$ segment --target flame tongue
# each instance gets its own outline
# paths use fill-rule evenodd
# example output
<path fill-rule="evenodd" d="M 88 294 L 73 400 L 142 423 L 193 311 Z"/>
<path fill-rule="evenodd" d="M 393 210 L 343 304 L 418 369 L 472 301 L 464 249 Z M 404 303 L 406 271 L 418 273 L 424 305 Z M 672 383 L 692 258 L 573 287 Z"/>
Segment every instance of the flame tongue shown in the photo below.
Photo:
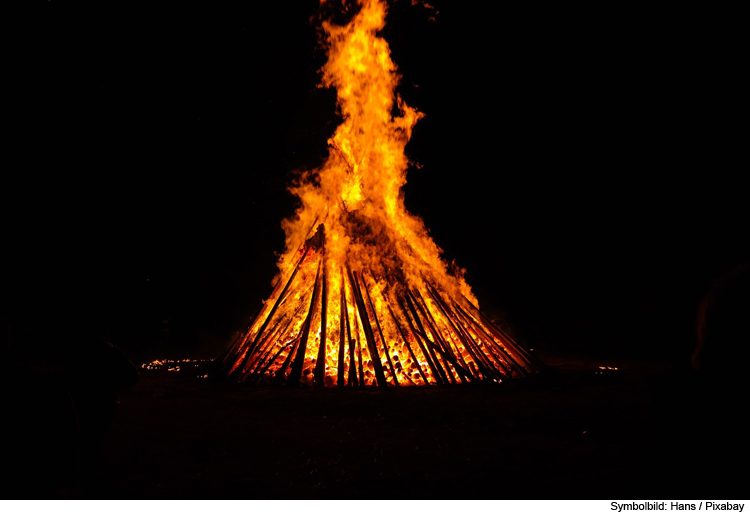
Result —
<path fill-rule="evenodd" d="M 359 0 L 361 9 L 345 27 L 323 22 L 328 44 L 328 60 L 323 69 L 323 84 L 335 88 L 343 121 L 329 140 L 329 157 L 319 171 L 306 175 L 292 190 L 302 201 L 294 218 L 284 221 L 287 243 L 276 287 L 258 317 L 219 361 L 224 373 L 239 380 L 256 381 L 271 379 L 327 385 L 384 385 L 461 383 L 478 380 L 500 381 L 532 372 L 539 364 L 477 310 L 476 301 L 462 275 L 452 276 L 441 259 L 441 251 L 430 238 L 421 220 L 406 211 L 400 191 L 404 184 L 408 161 L 403 151 L 421 114 L 394 95 L 399 79 L 387 42 L 377 34 L 385 26 L 386 4 L 380 0 Z"/>
<path fill-rule="evenodd" d="M 400 117 L 392 117 L 395 90 L 399 80 L 387 42 L 376 35 L 385 25 L 386 6 L 380 1 L 364 1 L 360 11 L 348 26 L 336 26 L 324 22 L 323 27 L 328 37 L 329 58 L 323 69 L 323 84 L 336 88 L 339 108 L 344 119 L 329 142 L 333 150 L 328 162 L 320 171 L 321 187 L 340 198 L 350 209 L 356 208 L 365 197 L 393 214 L 399 201 L 398 193 L 405 180 L 404 176 L 408 162 L 404 154 L 404 147 L 409 139 L 413 127 L 421 115 L 409 106 L 399 102 Z"/>

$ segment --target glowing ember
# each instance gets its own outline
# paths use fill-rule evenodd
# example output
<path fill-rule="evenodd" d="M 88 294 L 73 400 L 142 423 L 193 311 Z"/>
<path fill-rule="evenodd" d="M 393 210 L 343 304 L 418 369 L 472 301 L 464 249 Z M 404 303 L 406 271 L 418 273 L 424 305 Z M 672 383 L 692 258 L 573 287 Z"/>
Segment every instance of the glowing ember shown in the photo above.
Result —
<path fill-rule="evenodd" d="M 166 370 L 172 372 L 180 372 L 181 367 L 186 367 L 197 368 L 206 365 L 213 360 L 195 359 L 180 359 L 176 360 L 170 359 L 157 359 L 150 362 L 141 364 L 141 368 L 144 370 Z"/>
<path fill-rule="evenodd" d="M 460 272 L 449 272 L 421 219 L 406 211 L 401 191 L 409 162 L 403 151 L 421 114 L 394 94 L 399 78 L 386 41 L 378 35 L 385 25 L 386 5 L 382 0 L 358 0 L 360 10 L 346 27 L 323 22 L 329 58 L 322 70 L 324 85 L 335 88 L 343 121 L 329 140 L 329 156 L 321 168 L 304 175 L 291 191 L 302 201 L 294 217 L 285 221 L 286 250 L 280 261 L 276 287 L 258 316 L 217 363 L 221 375 L 242 381 L 271 380 L 344 386 L 463 383 L 478 380 L 502 381 L 535 372 L 541 364 L 478 311 L 475 298 Z"/>

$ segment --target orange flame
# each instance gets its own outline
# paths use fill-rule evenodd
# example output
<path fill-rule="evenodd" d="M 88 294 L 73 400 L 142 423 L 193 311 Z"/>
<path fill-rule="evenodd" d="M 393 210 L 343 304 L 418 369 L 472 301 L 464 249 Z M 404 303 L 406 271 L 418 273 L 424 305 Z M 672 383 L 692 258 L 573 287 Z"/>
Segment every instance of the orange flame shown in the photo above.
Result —
<path fill-rule="evenodd" d="M 257 318 L 222 359 L 227 374 L 242 379 L 275 378 L 329 385 L 381 385 L 459 383 L 480 379 L 498 381 L 530 372 L 534 359 L 477 311 L 475 298 L 460 272 L 451 274 L 421 220 L 406 210 L 401 192 L 409 165 L 404 149 L 421 114 L 395 94 L 400 77 L 386 41 L 379 35 L 385 24 L 387 6 L 383 0 L 358 0 L 360 10 L 345 27 L 323 22 L 329 59 L 322 69 L 323 86 L 336 88 L 338 105 L 343 121 L 329 140 L 329 156 L 321 168 L 306 174 L 291 191 L 301 200 L 295 216 L 282 222 L 286 235 L 286 250 L 280 261 L 276 287 Z"/>
<path fill-rule="evenodd" d="M 294 252 L 304 242 L 312 224 L 325 218 L 328 258 L 341 263 L 348 254 L 353 267 L 356 259 L 363 266 L 385 266 L 381 244 L 386 243 L 396 254 L 389 264 L 409 266 L 409 276 L 418 276 L 422 272 L 439 273 L 441 281 L 476 304 L 476 299 L 462 277 L 449 277 L 439 249 L 429 236 L 423 222 L 406 211 L 401 193 L 409 163 L 404 151 L 416 123 L 424 115 L 402 101 L 395 93 L 400 77 L 391 58 L 388 43 L 377 34 L 385 26 L 386 4 L 377 0 L 362 0 L 360 11 L 347 26 L 336 26 L 328 22 L 323 23 L 328 45 L 328 60 L 323 69 L 323 84 L 336 89 L 338 104 L 343 121 L 329 140 L 329 158 L 318 171 L 308 175 L 293 191 L 302 201 L 295 217 L 284 222 L 287 239 L 287 249 L 281 268 L 282 276 L 294 262 Z M 343 216 L 355 215 L 379 231 L 380 244 L 352 249 L 352 239 L 344 228 L 346 221 L 336 221 Z M 395 106 L 399 115 L 392 116 Z"/>

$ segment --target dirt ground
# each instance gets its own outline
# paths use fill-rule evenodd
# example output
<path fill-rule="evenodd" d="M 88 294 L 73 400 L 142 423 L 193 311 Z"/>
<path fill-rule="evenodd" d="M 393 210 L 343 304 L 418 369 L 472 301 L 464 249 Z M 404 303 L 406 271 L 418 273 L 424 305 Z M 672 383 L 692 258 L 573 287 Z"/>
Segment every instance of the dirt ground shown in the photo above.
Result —
<path fill-rule="evenodd" d="M 728 499 L 737 492 L 736 484 L 719 479 L 691 455 L 697 450 L 687 442 L 680 442 L 682 431 L 662 428 L 652 385 L 663 379 L 669 368 L 664 364 L 547 359 L 552 369 L 547 375 L 513 384 L 440 388 L 412 388 L 369 390 L 257 387 L 224 384 L 166 373 L 144 373 L 139 383 L 122 394 L 115 419 L 100 457 L 96 497 L 116 499 L 295 499 L 299 498 L 414 499 L 587 499 L 714 496 Z M 598 366 L 613 366 L 619 370 L 600 370 Z"/>

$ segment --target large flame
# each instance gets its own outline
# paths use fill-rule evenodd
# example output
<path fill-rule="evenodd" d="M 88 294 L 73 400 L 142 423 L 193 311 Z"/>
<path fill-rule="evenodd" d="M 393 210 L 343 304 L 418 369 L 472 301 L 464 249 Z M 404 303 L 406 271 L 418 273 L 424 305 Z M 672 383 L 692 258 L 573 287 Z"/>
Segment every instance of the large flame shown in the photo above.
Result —
<path fill-rule="evenodd" d="M 321 71 L 324 85 L 336 89 L 338 105 L 343 121 L 329 140 L 329 156 L 321 168 L 304 176 L 291 191 L 301 200 L 294 217 L 283 222 L 287 248 L 280 262 L 276 288 L 259 315 L 222 359 L 226 374 L 244 380 L 278 379 L 329 385 L 365 385 L 457 383 L 482 379 L 500 380 L 528 373 L 534 360 L 479 313 L 475 298 L 460 272 L 449 272 L 437 245 L 432 241 L 422 221 L 405 209 L 402 191 L 409 163 L 404 151 L 415 125 L 423 115 L 396 96 L 399 77 L 387 43 L 379 34 L 385 24 L 387 6 L 382 0 L 358 0 L 360 10 L 346 26 L 323 22 L 329 58 Z"/>
<path fill-rule="evenodd" d="M 384 2 L 375 0 L 360 0 L 361 10 L 347 26 L 336 26 L 327 22 L 323 23 L 328 45 L 328 60 L 323 69 L 323 84 L 335 88 L 343 121 L 329 140 L 329 156 L 323 167 L 294 190 L 302 203 L 294 218 L 284 223 L 287 239 L 287 249 L 282 272 L 293 263 L 295 251 L 305 239 L 313 222 L 325 220 L 329 259 L 342 265 L 348 257 L 351 266 L 359 268 L 373 266 L 380 269 L 384 266 L 409 267 L 407 277 L 417 277 L 425 271 L 439 274 L 441 283 L 477 302 L 462 277 L 448 277 L 439 249 L 428 235 L 423 222 L 405 209 L 401 188 L 406 182 L 406 174 L 409 163 L 404 151 L 413 129 L 422 114 L 402 101 L 395 92 L 400 77 L 391 58 L 388 43 L 377 34 L 385 26 L 386 6 Z M 377 243 L 361 244 L 355 249 L 350 246 L 359 242 L 348 235 L 346 227 L 352 215 L 377 231 Z M 383 247 L 393 250 L 390 261 L 384 260 Z"/>

